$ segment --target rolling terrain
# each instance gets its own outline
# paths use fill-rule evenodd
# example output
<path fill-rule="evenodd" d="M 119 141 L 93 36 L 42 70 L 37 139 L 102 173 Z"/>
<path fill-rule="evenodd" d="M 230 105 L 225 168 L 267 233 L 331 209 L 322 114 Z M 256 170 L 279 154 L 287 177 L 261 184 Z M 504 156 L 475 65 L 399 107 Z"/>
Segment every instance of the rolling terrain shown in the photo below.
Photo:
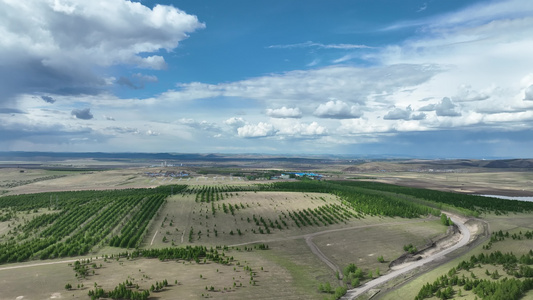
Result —
<path fill-rule="evenodd" d="M 359 179 L 353 179 L 354 169 L 342 171 L 338 165 L 318 164 L 326 181 L 261 179 L 262 174 L 274 174 L 273 169 L 227 168 L 205 162 L 203 166 L 149 166 L 141 168 L 87 169 L 88 162 L 58 160 L 59 169 L 4 167 L 0 177 L 3 193 L 0 202 L 0 284 L 3 288 L 1 299 L 53 299 L 63 297 L 89 299 L 98 295 L 111 297 L 115 289 L 140 297 L 175 298 L 214 298 L 231 299 L 254 298 L 320 299 L 341 296 L 346 290 L 372 283 L 375 287 L 360 297 L 387 297 L 408 287 L 407 299 L 415 298 L 417 291 L 411 284 L 419 281 L 417 274 L 446 266 L 446 262 L 461 258 L 486 245 L 493 230 L 527 231 L 530 225 L 518 221 L 530 219 L 530 204 L 508 206 L 509 201 L 444 192 L 455 188 L 438 180 L 444 174 L 433 172 L 405 171 L 375 172 L 357 170 Z M 480 168 L 491 168 L 475 165 L 468 177 L 472 185 L 465 184 L 463 191 L 476 189 L 487 178 L 491 178 L 491 192 L 510 191 L 527 195 L 527 185 L 521 192 L 505 178 L 491 175 L 509 173 L 517 186 L 530 180 L 529 173 L 515 169 L 527 163 L 506 162 L 514 170 L 473 173 Z M 457 215 L 467 227 L 454 232 L 442 224 L 441 211 Z M 431 181 L 441 192 L 413 188 Z M 525 239 L 514 246 L 520 254 L 530 247 Z M 368 162 L 390 169 L 396 168 L 398 162 Z M 426 257 L 432 261 L 420 267 L 413 264 L 417 257 Z M 466 240 L 467 246 L 456 244 L 461 233 L 463 237 L 468 233 L 473 235 Z M 186 178 L 147 174 L 166 174 L 187 172 Z M 441 252 L 455 244 L 460 249 L 447 254 Z M 410 183 L 400 187 L 386 185 L 380 182 Z M 403 270 L 402 275 L 388 281 L 384 279 Z M 463 290 L 460 295 L 469 297 L 474 294 Z M 410 244 L 415 250 L 404 250 Z M 424 162 L 424 166 L 440 164 Z"/>

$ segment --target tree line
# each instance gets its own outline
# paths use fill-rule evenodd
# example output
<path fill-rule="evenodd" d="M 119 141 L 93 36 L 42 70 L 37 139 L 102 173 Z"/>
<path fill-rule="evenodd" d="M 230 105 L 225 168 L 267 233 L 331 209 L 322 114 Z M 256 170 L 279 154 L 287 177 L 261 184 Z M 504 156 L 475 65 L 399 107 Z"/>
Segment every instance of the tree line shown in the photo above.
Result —
<path fill-rule="evenodd" d="M 401 186 L 377 182 L 357 181 L 344 182 L 343 185 L 349 185 L 372 190 L 376 190 L 408 195 L 418 198 L 438 203 L 450 205 L 455 207 L 464 208 L 478 213 L 485 212 L 494 212 L 498 214 L 505 212 L 529 212 L 533 211 L 533 202 L 521 201 L 516 201 L 491 197 L 487 197 L 476 195 L 471 195 L 440 191 L 418 188 Z"/>
<path fill-rule="evenodd" d="M 533 249 L 529 251 L 530 252 L 519 257 L 512 253 L 503 253 L 499 251 L 494 252 L 487 255 L 483 253 L 471 256 L 470 260 L 460 262 L 456 267 L 449 270 L 448 274 L 443 275 L 438 278 L 432 283 L 426 283 L 420 290 L 414 300 L 419 300 L 434 297 L 441 299 L 451 299 L 457 292 L 452 288 L 456 286 L 466 291 L 472 290 L 473 293 L 482 299 L 491 300 L 504 300 L 519 299 L 527 292 L 533 289 L 533 270 L 530 266 L 533 262 Z M 509 277 L 500 278 L 501 276 L 496 269 L 492 274 L 486 269 L 484 273 L 492 279 L 480 279 L 473 273 L 469 270 L 476 268 L 480 268 L 484 265 L 490 265 L 497 266 L 502 266 Z M 470 276 L 458 275 L 459 271 L 470 272 Z"/>
<path fill-rule="evenodd" d="M 106 245 L 113 241 L 119 240 L 118 246 L 127 247 L 137 247 L 142 239 L 147 224 L 165 200 L 173 191 L 178 192 L 186 188 L 185 184 L 174 186 L 163 186 L 152 189 L 134 189 L 103 191 L 64 192 L 52 193 L 47 193 L 4 197 L 0 197 L 0 206 L 15 205 L 10 208 L 16 210 L 42 208 L 46 207 L 58 211 L 39 216 L 12 232 L 17 238 L 9 238 L 0 243 L 0 263 L 18 262 L 36 258 L 44 259 L 71 256 L 85 255 L 96 245 Z M 121 228 L 121 232 L 115 238 L 113 232 Z M 17 204 L 17 196 L 20 202 L 29 201 L 25 205 Z M 54 207 L 50 207 L 51 199 Z M 56 197 L 61 200 L 55 201 Z"/>
<path fill-rule="evenodd" d="M 415 218 L 426 214 L 440 215 L 440 211 L 423 205 L 418 204 L 396 197 L 366 191 L 350 184 L 350 182 L 337 182 L 333 181 L 329 182 L 320 181 L 302 180 L 304 181 L 286 182 L 278 182 L 259 186 L 260 190 L 265 191 L 280 191 L 307 192 L 326 193 L 333 194 L 338 196 L 355 210 L 362 213 L 372 215 L 379 215 L 393 217 Z"/>

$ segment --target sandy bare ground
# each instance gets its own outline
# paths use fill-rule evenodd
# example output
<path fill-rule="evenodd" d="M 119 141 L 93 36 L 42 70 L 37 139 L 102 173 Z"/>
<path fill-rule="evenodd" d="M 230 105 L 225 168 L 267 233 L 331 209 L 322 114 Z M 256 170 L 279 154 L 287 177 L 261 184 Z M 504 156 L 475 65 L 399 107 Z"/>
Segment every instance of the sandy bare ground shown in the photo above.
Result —
<path fill-rule="evenodd" d="M 441 259 L 446 255 L 468 244 L 471 237 L 471 231 L 464 225 L 464 220 L 455 216 L 449 216 L 458 227 L 461 234 L 461 237 L 458 243 L 437 253 L 431 255 L 422 259 L 409 264 L 405 264 L 403 268 L 395 270 L 387 274 L 370 281 L 357 288 L 349 290 L 341 299 L 355 299 L 359 296 L 372 289 L 396 277 L 419 267 L 430 262 Z"/>

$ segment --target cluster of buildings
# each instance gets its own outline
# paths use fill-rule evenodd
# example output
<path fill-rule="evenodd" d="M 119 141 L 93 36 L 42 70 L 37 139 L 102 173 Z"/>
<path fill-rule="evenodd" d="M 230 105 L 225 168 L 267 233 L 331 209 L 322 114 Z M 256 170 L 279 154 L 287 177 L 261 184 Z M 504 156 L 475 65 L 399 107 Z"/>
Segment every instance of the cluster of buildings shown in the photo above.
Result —
<path fill-rule="evenodd" d="M 301 172 L 303 173 L 294 172 L 290 172 L 288 173 L 284 173 L 279 176 L 272 177 L 271 179 L 287 179 L 303 177 L 310 178 L 308 179 L 321 180 L 323 177 L 324 176 L 319 174 L 313 173 L 307 173 Z"/>
<path fill-rule="evenodd" d="M 158 172 L 146 172 L 145 175 L 149 177 L 173 177 L 177 178 L 188 177 L 190 176 L 190 174 L 183 171 L 170 171 L 162 172 L 164 171 L 160 171 Z"/>

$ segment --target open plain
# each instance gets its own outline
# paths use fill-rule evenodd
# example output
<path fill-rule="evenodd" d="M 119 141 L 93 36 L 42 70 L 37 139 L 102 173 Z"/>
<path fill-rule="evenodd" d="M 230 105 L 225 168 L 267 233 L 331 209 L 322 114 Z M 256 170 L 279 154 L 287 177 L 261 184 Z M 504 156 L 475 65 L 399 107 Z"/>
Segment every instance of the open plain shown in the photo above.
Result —
<path fill-rule="evenodd" d="M 54 168 L 42 167 L 22 168 L 14 165 L 1 169 L 0 178 L 1 201 L 17 195 L 36 194 L 46 205 L 26 210 L 17 210 L 6 204 L 1 207 L 0 238 L 2 244 L 19 243 L 41 236 L 49 224 L 27 232 L 23 231 L 33 219 L 62 212 L 56 202 L 66 201 L 63 192 L 120 190 L 124 192 L 161 187 L 169 194 L 149 219 L 138 243 L 133 247 L 111 246 L 113 239 L 120 236 L 139 208 L 126 211 L 106 235 L 85 253 L 43 259 L 41 249 L 19 263 L 11 261 L 0 265 L 0 299 L 90 299 L 89 292 L 98 289 L 110 291 L 124 282 L 132 283 L 127 289 L 138 291 L 151 291 L 150 299 L 202 298 L 229 299 L 259 298 L 264 299 L 321 299 L 336 296 L 335 289 L 352 288 L 410 264 L 417 255 L 430 256 L 452 245 L 453 234 L 437 215 L 423 214 L 409 218 L 390 215 L 378 210 L 366 211 L 342 192 L 329 192 L 286 190 L 275 187 L 280 183 L 314 182 L 321 184 L 341 182 L 375 181 L 464 193 L 531 196 L 531 174 L 528 170 L 511 169 L 485 170 L 481 167 L 456 169 L 442 173 L 418 164 L 416 170 L 397 162 L 368 162 L 350 166 L 349 162 L 316 165 L 313 171 L 322 175 L 322 183 L 308 179 L 277 179 L 282 173 L 299 171 L 300 164 L 253 168 L 267 163 L 259 162 L 236 169 L 234 160 L 230 166 L 193 163 L 196 166 L 137 166 L 114 164 L 108 169 L 91 168 L 89 163 L 70 161 L 55 163 Z M 440 259 L 394 279 L 362 296 L 386 299 L 413 299 L 425 282 L 436 278 L 459 260 L 485 250 L 480 248 L 488 244 L 491 232 L 502 230 L 513 232 L 532 230 L 531 212 L 491 212 L 482 210 L 478 221 L 467 216 L 463 218 L 472 234 L 468 245 Z M 136 250 L 196 247 L 216 248 L 227 261 L 215 261 L 208 259 L 162 259 L 132 256 Z M 354 187 L 359 199 L 374 197 L 395 198 L 390 192 Z M 528 240 L 509 244 L 494 244 L 493 249 L 510 247 L 518 253 L 527 253 L 533 246 Z M 106 204 L 79 227 L 88 226 L 112 204 Z M 88 273 L 81 277 L 74 267 L 76 260 L 87 267 Z M 356 265 L 361 277 L 343 271 L 351 264 Z M 405 246 L 410 244 L 416 248 L 414 257 L 406 253 Z M 60 240 L 64 243 L 76 236 L 77 229 Z M 164 281 L 168 284 L 160 289 L 151 290 L 152 286 Z M 463 291 L 461 299 L 473 299 L 474 294 Z M 434 203 L 430 209 L 440 208 L 445 212 L 447 205 Z M 399 198 L 404 203 L 417 197 L 405 195 Z M 178 177 L 171 174 L 188 174 Z"/>

